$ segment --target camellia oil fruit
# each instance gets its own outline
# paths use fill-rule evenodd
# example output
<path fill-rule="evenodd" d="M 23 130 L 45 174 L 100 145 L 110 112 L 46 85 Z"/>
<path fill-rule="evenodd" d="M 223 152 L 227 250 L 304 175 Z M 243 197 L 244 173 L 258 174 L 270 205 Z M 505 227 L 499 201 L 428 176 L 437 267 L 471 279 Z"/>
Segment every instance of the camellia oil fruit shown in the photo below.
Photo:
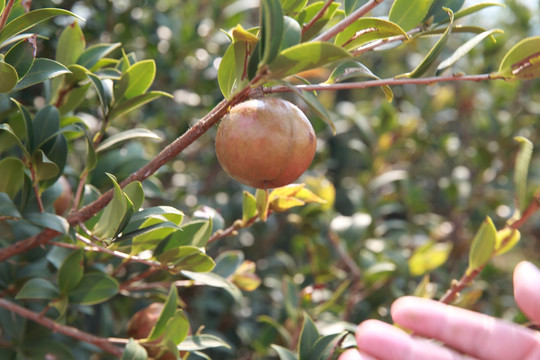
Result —
<path fill-rule="evenodd" d="M 310 122 L 301 110 L 290 102 L 277 98 L 262 98 L 249 100 L 234 106 L 222 121 L 218 129 L 216 139 L 216 151 L 219 162 L 225 171 L 232 177 L 243 184 L 256 188 L 266 189 L 284 186 L 295 181 L 305 172 L 312 162 L 316 148 L 316 136 Z"/>

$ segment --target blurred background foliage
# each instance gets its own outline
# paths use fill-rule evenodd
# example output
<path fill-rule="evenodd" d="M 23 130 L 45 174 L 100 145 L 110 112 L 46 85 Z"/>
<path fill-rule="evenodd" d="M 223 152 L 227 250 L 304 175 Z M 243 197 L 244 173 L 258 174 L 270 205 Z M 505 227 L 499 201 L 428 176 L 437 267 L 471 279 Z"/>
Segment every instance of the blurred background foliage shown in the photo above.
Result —
<path fill-rule="evenodd" d="M 512 180 L 515 155 L 520 145 L 512 138 L 523 135 L 537 145 L 540 132 L 540 81 L 518 82 L 493 81 L 482 83 L 443 83 L 427 86 L 393 87 L 395 99 L 389 104 L 380 89 L 321 92 L 318 97 L 331 111 L 338 132 L 334 135 L 327 125 L 304 107 L 318 134 L 318 151 L 310 170 L 301 178 L 311 190 L 329 201 L 324 205 L 313 204 L 277 215 L 207 247 L 212 258 L 229 250 L 241 250 L 247 259 L 254 261 L 263 284 L 237 304 L 227 292 L 209 287 L 179 289 L 193 330 L 204 324 L 206 332 L 223 336 L 233 349 L 208 351 L 211 358 L 230 359 L 272 358 L 271 342 L 288 347 L 297 339 L 303 309 L 309 312 L 324 331 L 346 327 L 372 317 L 389 320 L 389 306 L 396 297 L 413 293 L 423 278 L 410 274 L 408 261 L 415 249 L 430 242 L 453 244 L 449 260 L 430 274 L 428 289 L 437 297 L 466 270 L 469 244 L 481 221 L 489 214 L 500 227 L 514 211 L 514 191 Z M 88 43 L 121 42 L 126 52 L 134 52 L 138 59 L 154 58 L 158 70 L 153 89 L 172 93 L 175 99 L 161 99 L 115 121 L 111 130 L 145 126 L 164 137 L 163 143 L 133 143 L 106 154 L 91 175 L 91 182 L 101 190 L 111 186 L 103 172 L 109 171 L 122 180 L 205 114 L 222 99 L 216 80 L 218 64 L 230 41 L 221 29 L 229 30 L 240 22 L 247 28 L 258 23 L 258 0 L 149 0 L 33 1 L 33 7 L 61 6 L 87 19 L 81 24 Z M 242 190 L 249 190 L 228 177 L 219 166 L 213 148 L 214 128 L 144 184 L 148 205 L 171 205 L 194 217 L 215 209 L 214 229 L 229 225 L 241 216 Z M 506 7 L 483 10 L 467 22 L 504 29 L 495 43 L 487 39 L 448 71 L 471 74 L 495 72 L 505 51 L 522 38 L 540 34 L 540 1 L 504 0 Z M 512 320 L 523 321 L 512 300 L 511 269 L 524 257 L 540 265 L 540 224 L 535 216 L 522 231 L 522 240 L 518 247 L 489 264 L 464 298 L 473 309 Z M 422 37 L 390 51 L 376 51 L 361 56 L 360 60 L 382 79 L 411 70 L 436 40 Z M 120 297 L 98 307 L 98 315 L 80 319 L 81 328 L 97 330 L 103 336 L 123 336 L 129 315 L 150 303 L 142 291 L 140 300 Z M 57 17 L 55 23 L 41 25 L 40 33 L 50 38 L 41 42 L 40 56 L 53 58 L 58 32 L 72 20 Z M 535 151 L 530 172 L 530 192 L 540 185 L 540 157 Z M 449 43 L 447 57 L 471 35 L 455 34 Z M 92 103 L 79 115 L 90 121 L 96 116 L 97 104 Z M 329 73 L 323 69 L 305 75 L 314 82 L 324 79 Z M 375 15 L 388 14 L 389 1 L 376 9 Z M 300 106 L 302 101 L 291 95 L 283 95 Z M 45 99 L 37 97 L 34 106 Z M 80 170 L 71 168 L 72 176 Z"/>

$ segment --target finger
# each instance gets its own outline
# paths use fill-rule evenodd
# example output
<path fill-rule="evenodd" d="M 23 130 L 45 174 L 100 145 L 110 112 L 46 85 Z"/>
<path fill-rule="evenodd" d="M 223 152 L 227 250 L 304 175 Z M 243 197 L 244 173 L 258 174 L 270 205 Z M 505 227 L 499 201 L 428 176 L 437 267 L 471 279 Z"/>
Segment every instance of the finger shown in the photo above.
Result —
<path fill-rule="evenodd" d="M 354 349 L 350 349 L 346 351 L 337 359 L 340 360 L 378 360 L 367 354 L 361 354 L 358 350 Z"/>
<path fill-rule="evenodd" d="M 540 338 L 538 333 L 518 325 L 500 320 L 481 314 L 440 303 L 432 300 L 410 297 L 405 297 L 397 300 L 392 306 L 392 316 L 395 322 L 411 330 L 416 334 L 426 337 L 440 340 L 452 348 L 464 353 L 481 359 L 498 360 L 513 360 L 540 359 Z"/>
<path fill-rule="evenodd" d="M 514 271 L 514 294 L 516 302 L 522 311 L 528 316 L 530 320 L 535 322 L 540 323 L 540 270 L 530 262 L 524 261 L 517 265 Z"/>
<path fill-rule="evenodd" d="M 416 339 L 411 337 L 406 333 L 400 329 L 389 324 L 375 320 L 369 320 L 360 324 L 356 332 L 357 345 L 360 351 L 381 360 L 393 360 L 397 359 L 404 360 L 454 360 L 463 359 L 460 355 L 433 342 L 422 339 Z"/>

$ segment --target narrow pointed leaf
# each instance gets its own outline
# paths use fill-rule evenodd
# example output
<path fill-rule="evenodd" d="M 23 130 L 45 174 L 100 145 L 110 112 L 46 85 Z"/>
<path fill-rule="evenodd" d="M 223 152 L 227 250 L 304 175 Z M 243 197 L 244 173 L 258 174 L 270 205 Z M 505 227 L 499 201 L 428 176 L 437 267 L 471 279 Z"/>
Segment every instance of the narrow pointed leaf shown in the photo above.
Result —
<path fill-rule="evenodd" d="M 475 270 L 482 268 L 486 265 L 493 255 L 497 239 L 497 231 L 490 217 L 487 217 L 480 227 L 473 240 L 471 246 L 469 253 L 469 265 L 467 271 L 468 274 Z"/>
<path fill-rule="evenodd" d="M 278 355 L 279 359 L 282 360 L 298 360 L 298 356 L 294 353 L 288 349 L 281 346 L 275 344 L 271 344 L 272 349 L 274 349 Z"/>
<path fill-rule="evenodd" d="M 102 152 L 108 150 L 125 142 L 134 139 L 142 139 L 142 138 L 160 141 L 162 140 L 162 138 L 150 130 L 142 128 L 132 129 L 121 132 L 110 137 L 100 143 L 96 150 L 97 153 Z"/>
<path fill-rule="evenodd" d="M 147 338 L 145 338 L 149 341 L 155 340 L 164 333 L 166 329 L 166 325 L 169 319 L 173 317 L 178 307 L 178 295 L 176 287 L 172 285 L 169 290 L 168 295 L 162 310 L 159 317 Z"/>
<path fill-rule="evenodd" d="M 325 83 L 336 83 L 344 81 L 353 78 L 361 77 L 366 78 L 375 79 L 379 80 L 381 78 L 371 72 L 366 66 L 359 62 L 350 60 L 340 63 L 332 72 L 329 78 Z M 391 89 L 388 85 L 381 86 L 381 87 L 381 88 L 387 99 L 390 103 L 393 99 L 393 93 Z"/>
<path fill-rule="evenodd" d="M 261 0 L 261 47 L 259 48 L 261 52 L 260 57 L 260 65 L 271 64 L 278 54 L 283 36 L 284 26 L 283 14 L 280 0 Z"/>
<path fill-rule="evenodd" d="M 203 350 L 211 348 L 216 348 L 220 347 L 231 348 L 225 341 L 218 337 L 214 335 L 206 334 L 200 334 L 198 335 L 187 336 L 177 347 L 179 351 L 192 351 Z"/>
<path fill-rule="evenodd" d="M 304 321 L 300 336 L 298 347 L 299 356 L 299 360 L 312 360 L 310 358 L 311 352 L 314 347 L 315 343 L 319 337 L 319 333 L 314 323 L 307 313 L 304 313 Z"/>
<path fill-rule="evenodd" d="M 69 74 L 70 72 L 65 66 L 53 60 L 48 59 L 44 58 L 38 58 L 33 62 L 32 66 L 25 76 L 20 80 L 12 91 L 18 91 L 26 88 L 43 82 L 46 80 L 65 74 Z"/>
<path fill-rule="evenodd" d="M 255 216 L 257 215 L 257 211 L 256 200 L 254 196 L 250 193 L 246 191 L 243 191 L 242 210 L 242 220 L 245 224 L 246 223 Z"/>
<path fill-rule="evenodd" d="M 482 10 L 488 7 L 498 6 L 503 7 L 505 7 L 505 5 L 500 3 L 490 2 L 485 2 L 483 3 L 479 3 L 458 11 L 451 7 L 450 8 L 454 11 L 455 15 L 455 20 L 459 19 L 463 17 L 467 16 Z M 443 24 L 449 22 L 448 18 L 442 19 L 444 18 L 441 18 L 439 24 Z"/>
<path fill-rule="evenodd" d="M 166 97 L 173 98 L 170 94 L 160 91 L 152 91 L 141 95 L 136 96 L 128 100 L 124 101 L 119 104 L 115 105 L 111 111 L 110 115 L 110 119 L 118 117 L 127 113 L 139 107 L 160 97 Z"/>
<path fill-rule="evenodd" d="M 97 64 L 99 60 L 113 51 L 119 47 L 120 47 L 121 43 L 115 43 L 111 44 L 96 44 L 89 47 L 82 53 L 77 60 L 77 64 L 82 66 L 87 69 L 91 70 L 93 66 Z"/>
<path fill-rule="evenodd" d="M 403 36 L 406 40 L 408 37 L 407 33 L 398 25 L 387 20 L 376 18 L 360 18 L 336 36 L 334 43 L 347 49 L 354 49 L 372 41 L 395 36 Z"/>
<path fill-rule="evenodd" d="M 473 49 L 477 45 L 487 37 L 495 33 L 503 33 L 503 31 L 498 29 L 494 29 L 492 30 L 486 31 L 478 35 L 471 39 L 461 46 L 448 58 L 439 64 L 436 71 L 436 76 L 440 75 L 443 71 L 447 69 L 453 65 L 460 59 Z"/>

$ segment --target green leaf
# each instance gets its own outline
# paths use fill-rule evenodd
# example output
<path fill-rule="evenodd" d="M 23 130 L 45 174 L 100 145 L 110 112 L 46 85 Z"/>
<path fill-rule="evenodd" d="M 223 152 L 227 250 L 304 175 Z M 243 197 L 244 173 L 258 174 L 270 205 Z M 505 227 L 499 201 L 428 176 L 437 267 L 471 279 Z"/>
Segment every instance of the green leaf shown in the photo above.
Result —
<path fill-rule="evenodd" d="M 365 3 L 368 1 L 366 0 L 345 0 L 344 2 L 345 14 L 348 15 L 349 15 Z"/>
<path fill-rule="evenodd" d="M 59 295 L 58 289 L 49 281 L 45 279 L 41 278 L 32 278 L 24 284 L 24 285 L 21 289 L 17 294 L 15 298 L 18 299 L 46 299 L 48 300 L 57 298 Z"/>
<path fill-rule="evenodd" d="M 23 153 L 26 158 L 31 158 L 30 154 L 24 145 L 19 138 L 15 133 L 9 124 L 5 123 L 0 125 L 0 135 L 2 135 L 2 142 L 0 146 L 2 146 L 0 153 L 4 150 L 9 148 L 12 144 L 16 144 L 20 149 Z"/>
<path fill-rule="evenodd" d="M 341 63 L 334 69 L 326 82 L 330 84 L 337 83 L 353 78 L 361 77 L 366 78 L 375 79 L 379 80 L 381 78 L 371 72 L 366 66 L 359 62 L 351 60 L 349 60 Z M 393 93 L 391 89 L 388 85 L 381 86 L 381 87 L 381 88 L 387 99 L 390 103 L 393 99 Z"/>
<path fill-rule="evenodd" d="M 280 0 L 261 0 L 261 41 L 259 49 L 260 53 L 260 61 L 259 66 L 269 64 L 275 59 L 279 52 L 284 30 L 284 23 L 282 10 Z"/>
<path fill-rule="evenodd" d="M 65 218 L 54 214 L 48 213 L 28 213 L 24 214 L 24 218 L 34 224 L 44 228 L 48 228 L 56 231 L 63 234 L 68 234 L 69 228 L 69 224 Z"/>
<path fill-rule="evenodd" d="M 257 322 L 267 324 L 276 330 L 279 334 L 285 341 L 288 344 L 291 340 L 291 335 L 287 329 L 282 323 L 268 315 L 261 315 L 257 317 Z"/>
<path fill-rule="evenodd" d="M 118 84 L 118 86 L 115 90 L 115 95 L 117 99 L 123 98 L 129 99 L 146 92 L 153 82 L 156 74 L 156 66 L 154 60 L 144 60 L 131 65 L 122 75 Z M 122 90 L 117 92 L 117 88 Z"/>
<path fill-rule="evenodd" d="M 50 160 L 41 149 L 34 152 L 34 156 L 32 158 L 32 164 L 35 170 L 36 178 L 37 181 L 52 179 L 56 177 L 56 176 L 60 174 L 60 170 L 57 164 Z"/>
<path fill-rule="evenodd" d="M 477 45 L 483 40 L 487 37 L 495 33 L 503 33 L 503 31 L 498 29 L 494 29 L 492 30 L 486 31 L 479 34 L 462 45 L 448 58 L 439 64 L 436 70 L 436 76 L 440 75 L 443 71 L 450 67 L 469 52 Z"/>
<path fill-rule="evenodd" d="M 90 273 L 83 275 L 81 280 L 74 289 L 70 291 L 69 298 L 72 303 L 83 305 L 92 305 L 104 302 L 116 295 L 119 290 L 119 285 L 116 279 L 102 273 Z"/>
<path fill-rule="evenodd" d="M 274 344 L 269 345 L 276 351 L 280 360 L 297 360 L 299 359 L 297 355 L 288 349 L 281 346 Z"/>
<path fill-rule="evenodd" d="M 166 300 L 159 317 L 149 334 L 146 340 L 151 341 L 155 340 L 159 337 L 165 332 L 167 323 L 168 323 L 169 319 L 173 317 L 178 307 L 178 295 L 176 287 L 172 284 L 169 290 L 169 292 Z"/>
<path fill-rule="evenodd" d="M 409 269 L 412 276 L 419 276 L 428 273 L 445 263 L 453 247 L 451 242 L 439 242 L 437 243 L 429 242 L 415 249 L 408 261 Z"/>
<path fill-rule="evenodd" d="M 164 97 L 173 98 L 170 94 L 164 92 L 158 91 L 151 91 L 122 102 L 114 106 L 110 113 L 109 119 L 112 119 L 118 117 L 160 97 Z"/>
<path fill-rule="evenodd" d="M 234 42 L 227 49 L 220 63 L 218 71 L 218 84 L 223 95 L 226 99 L 230 99 L 233 94 L 237 91 L 240 90 L 243 84 L 247 84 L 247 79 L 242 79 L 244 73 L 244 69 L 247 58 L 248 46 L 247 42 Z"/>
<path fill-rule="evenodd" d="M 420 24 L 424 19 L 428 13 L 434 0 L 395 0 L 389 12 L 389 20 L 399 25 L 403 30 L 408 31 Z"/>
<path fill-rule="evenodd" d="M 165 343 L 170 342 L 174 344 L 176 349 L 176 345 L 180 344 L 186 337 L 188 333 L 190 326 L 187 317 L 182 309 L 177 309 L 173 316 L 169 319 L 165 327 L 166 331 L 164 332 L 163 337 L 161 343 Z"/>
<path fill-rule="evenodd" d="M 89 88 L 92 84 L 88 83 L 81 86 L 76 87 L 69 91 L 63 100 L 58 108 L 60 114 L 64 115 L 78 108 L 80 104 L 84 101 Z"/>
<path fill-rule="evenodd" d="M 245 225 L 250 219 L 251 219 L 256 216 L 258 212 L 257 209 L 255 196 L 254 196 L 250 193 L 246 191 L 243 191 L 242 206 L 242 220 Z"/>
<path fill-rule="evenodd" d="M 506 53 L 499 67 L 498 73 L 494 74 L 497 76 L 502 77 L 507 80 L 524 79 L 532 79 L 540 76 L 540 36 L 525 38 L 519 42 Z"/>
<path fill-rule="evenodd" d="M 6 193 L 0 192 L 0 216 L 6 216 L 14 219 L 18 219 L 22 217 L 19 211 L 16 206 Z"/>
<path fill-rule="evenodd" d="M 177 346 L 178 350 L 183 351 L 187 351 L 192 352 L 194 351 L 220 347 L 231 348 L 225 341 L 215 335 L 203 334 L 188 336 Z"/>
<path fill-rule="evenodd" d="M 302 34 L 302 30 L 300 24 L 294 19 L 285 15 L 284 20 L 284 26 L 283 37 L 280 46 L 280 50 L 283 50 L 292 46 L 296 45 L 300 43 Z"/>
<path fill-rule="evenodd" d="M 67 257 L 66 257 L 58 271 L 58 285 L 61 293 L 66 294 L 68 293 L 76 287 L 82 279 L 84 270 L 84 250 L 80 249 L 73 252 Z"/>
<path fill-rule="evenodd" d="M 18 77 L 16 69 L 11 65 L 3 61 L 0 61 L 0 77 L 2 80 L 0 83 L 0 94 L 7 93 L 9 92 L 17 85 Z"/>
<path fill-rule="evenodd" d="M 112 104 L 112 95 L 111 86 L 109 81 L 105 81 L 96 75 L 92 73 L 88 72 L 87 75 L 93 86 L 98 96 L 99 101 L 103 112 L 106 114 Z"/>
<path fill-rule="evenodd" d="M 523 137 L 519 136 L 514 139 L 520 143 L 520 149 L 517 155 L 516 159 L 514 177 L 514 185 L 516 189 L 518 204 L 519 211 L 521 212 L 528 206 L 527 195 L 527 184 L 528 172 L 533 151 L 533 145 L 531 141 Z"/>
<path fill-rule="evenodd" d="M 12 200 L 21 188 L 23 184 L 24 178 L 24 170 L 25 166 L 20 159 L 13 157 L 7 157 L 0 160 L 0 174 L 3 174 L 0 177 L 0 193 L 6 193 Z"/>
<path fill-rule="evenodd" d="M 108 138 L 99 144 L 96 150 L 97 153 L 105 151 L 111 149 L 116 146 L 124 142 L 134 139 L 139 139 L 144 138 L 158 141 L 162 141 L 162 138 L 150 130 L 142 128 L 137 128 L 124 131 L 116 134 Z"/>
<path fill-rule="evenodd" d="M 330 358 L 339 340 L 343 338 L 348 335 L 348 332 L 343 332 L 341 333 L 331 334 L 319 337 L 316 341 L 310 354 L 309 359 L 312 360 L 326 360 Z"/>
<path fill-rule="evenodd" d="M 224 278 L 227 278 L 234 274 L 234 273 L 239 267 L 245 259 L 243 252 L 236 250 L 231 250 L 220 253 L 215 260 L 216 264 L 212 272 L 215 273 Z"/>
<path fill-rule="evenodd" d="M 240 291 L 233 283 L 217 274 L 210 272 L 205 272 L 203 273 L 184 270 L 181 273 L 182 275 L 199 283 L 210 286 L 224 289 L 226 291 L 233 297 L 236 302 L 240 302 L 242 295 Z"/>
<path fill-rule="evenodd" d="M 93 66 L 97 64 L 100 59 L 109 54 L 117 48 L 121 46 L 121 43 L 115 43 L 111 44 L 96 44 L 89 47 L 79 56 L 77 60 L 77 64 L 82 66 L 87 69 L 91 70 Z"/>
<path fill-rule="evenodd" d="M 311 41 L 312 42 L 303 43 L 293 46 L 282 51 L 269 66 L 270 77 L 274 79 L 281 79 L 287 76 L 295 74 L 303 71 L 320 67 L 335 61 L 350 57 L 352 56 L 342 48 L 327 42 Z"/>
<path fill-rule="evenodd" d="M 125 186 L 122 191 L 128 196 L 132 203 L 135 211 L 138 211 L 141 207 L 144 201 L 144 193 L 142 185 L 140 181 L 133 181 Z"/>
<path fill-rule="evenodd" d="M 325 25 L 336 15 L 344 12 L 338 9 L 340 5 L 338 2 L 333 2 L 335 3 L 330 4 L 324 12 L 321 17 L 316 20 L 307 30 L 304 30 L 304 34 L 302 36 L 302 41 L 305 42 L 311 39 L 318 34 Z M 306 24 L 312 20 L 320 11 L 325 6 L 325 2 L 321 1 L 317 1 L 310 4 L 304 8 L 297 18 L 298 22 L 302 24 Z"/>
<path fill-rule="evenodd" d="M 10 38 L 18 34 L 31 28 L 36 25 L 53 17 L 62 15 L 72 16 L 82 20 L 83 19 L 69 11 L 55 8 L 44 8 L 31 11 L 20 16 L 7 23 L 0 31 L 0 45 Z"/>
<path fill-rule="evenodd" d="M 25 39 L 19 42 L 10 49 L 6 54 L 4 58 L 5 62 L 13 66 L 17 72 L 18 77 L 19 79 L 24 77 L 32 67 L 36 54 L 36 48 L 35 37 L 33 38 Z"/>
<path fill-rule="evenodd" d="M 32 66 L 26 75 L 20 80 L 12 91 L 12 92 L 21 90 L 34 85 L 44 82 L 44 81 L 61 75 L 70 73 L 70 71 L 63 65 L 53 60 L 42 58 L 38 58 L 33 62 Z"/>
<path fill-rule="evenodd" d="M 120 359 L 121 360 L 146 360 L 148 359 L 147 350 L 136 341 L 131 338 L 130 338 L 124 350 Z"/>
<path fill-rule="evenodd" d="M 34 147 L 31 148 L 31 150 L 42 148 L 45 144 L 49 142 L 53 136 L 55 136 L 60 128 L 60 116 L 57 109 L 53 106 L 48 105 L 41 109 L 34 117 L 32 121 L 32 125 L 34 138 L 33 141 Z"/>
<path fill-rule="evenodd" d="M 176 225 L 180 225 L 185 214 L 181 211 L 169 206 L 156 206 L 139 211 L 134 214 L 131 218 L 125 230 L 127 231 L 131 231 L 136 229 L 140 229 L 147 220 L 153 218 L 159 219 L 162 221 L 170 221 Z"/>
<path fill-rule="evenodd" d="M 185 224 L 181 229 L 183 230 L 172 235 L 169 243 L 168 248 L 172 246 L 191 245 L 197 247 L 204 247 L 212 233 L 212 228 L 213 228 L 211 219 L 206 220 L 195 220 Z"/>
<path fill-rule="evenodd" d="M 174 267 L 168 270 L 174 273 L 177 273 L 183 270 L 187 270 L 197 272 L 206 272 L 210 271 L 214 268 L 215 264 L 211 257 L 207 255 L 198 248 L 193 246 L 181 246 L 170 249 L 157 256 L 157 260 L 162 263 L 166 264 L 170 267 Z"/>
<path fill-rule="evenodd" d="M 258 189 L 257 189 L 255 193 L 257 211 L 261 220 L 266 221 L 268 214 L 269 204 L 269 200 L 268 202 L 269 195 L 268 190 Z"/>
<path fill-rule="evenodd" d="M 298 346 L 299 360 L 311 360 L 310 355 L 315 343 L 319 337 L 319 333 L 314 323 L 307 313 L 304 311 L 304 321 L 300 335 Z"/>
<path fill-rule="evenodd" d="M 490 217 L 487 217 L 480 227 L 473 240 L 471 246 L 469 253 L 469 265 L 466 273 L 469 274 L 473 271 L 480 269 L 486 265 L 493 255 L 493 254 L 497 240 L 497 231 Z"/>
<path fill-rule="evenodd" d="M 290 16 L 295 14 L 301 11 L 306 5 L 308 1 L 306 0 L 283 0 L 282 3 L 282 7 L 283 13 Z"/>
<path fill-rule="evenodd" d="M 458 18 L 456 13 L 460 10 L 464 3 L 464 0 L 435 0 L 432 4 L 431 8 L 426 16 L 425 21 L 429 20 L 430 17 L 434 17 L 433 18 L 432 22 L 436 24 L 444 23 L 449 21 L 447 13 L 443 8 L 448 8 L 452 10 L 456 15 L 455 19 Z"/>
<path fill-rule="evenodd" d="M 89 134 L 83 128 L 84 137 L 86 145 L 86 158 L 85 167 L 83 171 L 87 173 L 91 171 L 96 167 L 97 163 L 97 157 L 96 152 L 94 147 L 94 143 Z"/>
<path fill-rule="evenodd" d="M 372 41 L 395 36 L 404 36 L 406 40 L 409 37 L 403 29 L 393 22 L 377 18 L 360 18 L 336 36 L 334 43 L 346 49 L 354 49 Z"/>
<path fill-rule="evenodd" d="M 404 76 L 413 78 L 417 78 L 424 74 L 435 61 L 442 50 L 444 46 L 448 40 L 452 29 L 454 15 L 448 8 L 447 10 L 450 17 L 450 22 L 446 30 L 433 47 L 418 66 L 411 72 L 403 75 Z"/>
<path fill-rule="evenodd" d="M 455 20 L 469 15 L 484 9 L 488 7 L 496 6 L 505 7 L 505 5 L 500 3 L 487 2 L 485 3 L 479 3 L 471 6 L 462 10 L 457 11 L 456 8 L 458 7 L 446 6 L 446 7 L 450 8 L 454 11 L 455 15 Z M 448 19 L 441 16 L 440 20 L 437 20 L 440 24 L 447 23 Z M 458 9 L 462 8 L 460 5 Z M 461 1 L 461 5 L 464 3 Z"/>
<path fill-rule="evenodd" d="M 92 231 L 93 235 L 101 239 L 109 239 L 113 238 L 122 230 L 121 227 L 124 219 L 128 213 L 128 203 L 129 199 L 123 192 L 113 176 L 109 174 L 107 174 L 113 183 L 114 187 L 114 193 L 113 198 L 105 208 L 99 220 Z"/>
<path fill-rule="evenodd" d="M 84 35 L 77 21 L 75 21 L 66 27 L 62 32 L 58 40 L 55 59 L 60 63 L 66 66 L 75 64 L 80 56 L 84 51 L 86 44 Z"/>

